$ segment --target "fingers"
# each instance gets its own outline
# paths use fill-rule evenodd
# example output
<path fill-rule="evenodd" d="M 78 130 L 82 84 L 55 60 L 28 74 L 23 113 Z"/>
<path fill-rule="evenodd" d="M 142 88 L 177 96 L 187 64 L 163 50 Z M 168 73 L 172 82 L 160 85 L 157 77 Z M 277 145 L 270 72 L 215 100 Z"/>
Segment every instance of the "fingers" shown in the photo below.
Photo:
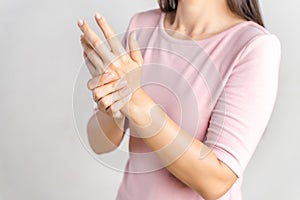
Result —
<path fill-rule="evenodd" d="M 123 87 L 123 88 L 110 94 L 103 97 L 97 102 L 98 106 L 99 109 L 104 112 L 108 112 L 106 110 L 110 107 L 116 102 L 119 101 L 124 98 L 128 96 L 131 96 L 131 89 L 128 87 Z M 118 107 L 112 107 L 111 109 L 112 113 L 116 112 Z"/>
<path fill-rule="evenodd" d="M 88 69 L 90 74 L 91 74 L 92 77 L 97 77 L 95 76 L 99 75 L 99 73 L 95 66 L 92 64 L 86 54 L 84 52 L 85 63 Z"/>
<path fill-rule="evenodd" d="M 106 46 L 104 43 L 90 27 L 84 20 L 78 20 L 78 25 L 84 35 L 84 36 L 86 40 L 95 50 L 104 62 L 105 63 L 110 63 L 110 61 L 114 59 L 115 56 L 112 53 Z"/>
<path fill-rule="evenodd" d="M 99 75 L 93 78 L 88 81 L 87 86 L 89 90 L 93 90 L 98 87 L 108 83 L 116 80 L 119 79 L 117 75 L 115 73 L 111 72 L 107 72 L 101 75 Z"/>
<path fill-rule="evenodd" d="M 106 110 L 109 115 L 115 118 L 120 119 L 125 116 L 123 115 L 125 114 L 122 114 L 121 110 L 130 100 L 132 95 L 131 94 L 127 96 L 114 103 Z"/>
<path fill-rule="evenodd" d="M 125 79 L 121 79 L 121 80 L 114 81 L 112 82 L 96 88 L 92 91 L 96 94 L 94 95 L 95 99 L 94 99 L 97 103 L 97 101 L 105 96 L 123 88 L 127 85 L 127 83 Z"/>
<path fill-rule="evenodd" d="M 129 95 L 123 98 L 118 101 L 117 101 L 110 106 L 110 109 L 112 113 L 115 113 L 121 110 L 130 100 L 132 95 L 130 93 Z"/>
<path fill-rule="evenodd" d="M 93 90 L 94 100 L 97 104 L 98 109 L 112 117 L 116 118 L 120 118 L 124 117 L 120 110 L 122 108 L 130 101 L 132 95 L 132 91 L 127 85 L 127 83 L 125 79 L 121 79 L 123 80 L 117 80 L 99 87 Z"/>
<path fill-rule="evenodd" d="M 98 25 L 102 31 L 110 46 L 113 53 L 117 55 L 121 55 L 125 53 L 125 50 L 120 41 L 113 30 L 107 22 L 105 18 L 98 13 L 96 13 L 95 18 L 96 21 Z"/>
<path fill-rule="evenodd" d="M 102 74 L 104 71 L 104 66 L 103 62 L 99 56 L 94 50 L 86 41 L 84 37 L 81 37 L 81 44 L 85 53 L 86 56 L 93 65 L 98 72 L 98 74 Z"/>
<path fill-rule="evenodd" d="M 138 42 L 136 38 L 136 34 L 133 30 L 130 35 L 130 40 L 129 44 L 130 54 L 131 58 L 140 66 L 142 66 L 143 62 L 143 58 L 140 50 Z"/>

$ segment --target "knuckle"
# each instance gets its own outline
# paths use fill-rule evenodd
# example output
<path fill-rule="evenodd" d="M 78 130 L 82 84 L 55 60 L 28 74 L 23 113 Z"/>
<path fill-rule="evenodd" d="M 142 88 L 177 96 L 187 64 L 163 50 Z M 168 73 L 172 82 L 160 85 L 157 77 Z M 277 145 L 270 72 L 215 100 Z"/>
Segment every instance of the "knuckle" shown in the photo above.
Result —
<path fill-rule="evenodd" d="M 112 96 L 112 100 L 113 102 L 116 101 L 120 100 L 121 95 L 120 92 L 121 91 L 116 91 L 118 92 L 114 92 Z"/>
<path fill-rule="evenodd" d="M 103 107 L 104 106 L 99 103 L 98 104 L 98 107 L 101 112 L 105 113 L 106 111 L 107 110 Z"/>
<path fill-rule="evenodd" d="M 89 59 L 92 55 L 93 57 L 95 53 L 94 50 L 89 48 L 90 49 L 86 49 L 85 51 L 88 58 L 89 56 Z"/>
<path fill-rule="evenodd" d="M 93 53 L 93 49 L 89 48 L 85 48 L 84 51 L 87 57 L 91 55 Z"/>
<path fill-rule="evenodd" d="M 103 25 L 105 22 L 106 24 L 106 20 L 104 16 L 102 16 L 98 21 L 99 23 Z"/>
<path fill-rule="evenodd" d="M 95 86 L 93 87 L 98 87 L 103 85 L 103 79 L 102 75 L 98 76 L 94 78 L 95 80 L 95 84 L 94 82 Z"/>
<path fill-rule="evenodd" d="M 94 90 L 96 87 L 101 85 L 100 82 L 101 84 L 100 79 L 100 78 L 101 77 L 97 76 L 93 78 L 88 81 L 87 86 L 89 90 Z"/>
<path fill-rule="evenodd" d="M 115 112 L 114 107 L 115 107 L 113 103 L 112 106 L 111 104 L 109 108 L 112 113 L 114 113 Z"/>
<path fill-rule="evenodd" d="M 106 31 L 103 33 L 105 37 L 108 41 L 110 41 L 112 37 L 110 32 Z"/>
<path fill-rule="evenodd" d="M 118 63 L 116 62 L 111 62 L 106 65 L 107 67 L 105 68 L 110 69 L 114 71 L 118 68 Z"/>
<path fill-rule="evenodd" d="M 93 86 L 92 81 L 92 79 L 90 79 L 87 83 L 87 88 L 90 90 L 92 90 L 92 84 Z"/>
<path fill-rule="evenodd" d="M 120 81 L 114 81 L 110 86 L 109 90 L 110 88 L 110 90 L 114 90 L 118 89 L 121 85 Z"/>
<path fill-rule="evenodd" d="M 104 33 L 105 37 L 109 39 L 114 37 L 115 35 L 111 28 L 110 27 L 107 21 L 103 16 L 99 22 L 100 22 L 100 23 L 105 29 Z"/>
<path fill-rule="evenodd" d="M 92 42 L 92 46 L 95 48 L 101 45 L 102 43 L 102 42 L 98 37 L 96 40 L 95 38 Z"/>
<path fill-rule="evenodd" d="M 94 93 L 97 98 L 97 100 L 101 98 L 102 98 L 102 89 L 100 88 L 95 88 L 94 91 Z"/>
<path fill-rule="evenodd" d="M 98 99 L 97 93 L 93 92 L 93 97 L 95 102 L 97 102 L 99 98 Z"/>
<path fill-rule="evenodd" d="M 120 60 L 124 63 L 129 63 L 130 61 L 128 54 L 124 54 L 120 56 Z"/>
<path fill-rule="evenodd" d="M 114 41 L 117 39 L 116 34 L 111 30 L 107 30 L 107 32 L 105 32 L 105 36 L 107 39 L 108 40 L 113 42 Z"/>
<path fill-rule="evenodd" d="M 85 24 L 82 28 L 83 32 L 88 32 L 89 30 L 88 26 Z"/>
<path fill-rule="evenodd" d="M 109 107 L 110 105 L 110 101 L 107 97 L 103 97 L 100 102 L 103 106 L 105 108 Z"/>
<path fill-rule="evenodd" d="M 101 110 L 105 110 L 106 106 L 104 105 L 102 100 L 101 99 L 98 103 L 99 107 L 100 105 Z"/>

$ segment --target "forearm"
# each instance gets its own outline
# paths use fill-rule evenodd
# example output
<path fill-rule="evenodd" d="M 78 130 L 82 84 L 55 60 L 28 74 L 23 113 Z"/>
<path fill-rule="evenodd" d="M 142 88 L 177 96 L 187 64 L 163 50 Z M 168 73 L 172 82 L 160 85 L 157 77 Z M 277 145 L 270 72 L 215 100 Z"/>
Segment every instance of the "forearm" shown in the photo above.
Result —
<path fill-rule="evenodd" d="M 232 173 L 228 167 L 223 163 L 217 159 L 213 152 L 209 151 L 208 147 L 198 140 L 194 139 L 192 135 L 183 130 L 159 108 L 145 92 L 141 88 L 133 95 L 131 103 L 128 106 L 126 115 L 135 126 L 138 133 L 143 138 L 145 142 L 157 155 L 171 173 L 184 183 L 197 191 L 202 196 L 206 199 L 214 199 L 218 198 L 228 191 L 236 179 L 232 179 Z"/>
<path fill-rule="evenodd" d="M 100 154 L 112 151 L 113 150 L 118 147 L 121 142 L 123 137 L 124 130 L 125 117 L 121 119 L 117 120 L 105 114 L 100 111 L 97 111 L 96 113 L 91 116 L 87 125 L 87 129 L 88 139 L 91 147 L 95 153 Z"/>

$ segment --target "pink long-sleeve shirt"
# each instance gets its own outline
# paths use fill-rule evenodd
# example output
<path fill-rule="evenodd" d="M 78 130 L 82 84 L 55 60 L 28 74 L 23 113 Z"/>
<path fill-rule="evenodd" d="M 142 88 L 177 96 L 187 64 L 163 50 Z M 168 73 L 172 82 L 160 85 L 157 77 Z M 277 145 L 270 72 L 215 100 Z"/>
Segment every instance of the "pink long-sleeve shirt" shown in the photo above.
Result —
<path fill-rule="evenodd" d="M 159 9 L 155 9 L 135 14 L 132 18 L 128 27 L 128 32 L 135 30 L 144 60 L 142 76 L 142 84 L 145 91 L 155 102 L 161 106 L 170 118 L 176 122 L 180 127 L 208 146 L 219 159 L 227 165 L 239 178 L 229 191 L 220 200 L 242 200 L 241 189 L 243 173 L 263 134 L 273 109 L 277 93 L 280 57 L 280 41 L 261 26 L 251 21 L 243 22 L 207 39 L 199 40 L 192 40 L 178 39 L 170 35 L 163 26 L 165 15 Z M 199 200 L 203 199 L 198 193 L 184 184 L 167 170 L 157 157 L 144 142 L 132 128 L 129 144 L 130 156 L 126 166 L 124 176 L 116 200 Z M 128 51 L 127 33 L 122 42 Z M 199 152 L 199 159 L 205 159 L 205 154 Z"/>

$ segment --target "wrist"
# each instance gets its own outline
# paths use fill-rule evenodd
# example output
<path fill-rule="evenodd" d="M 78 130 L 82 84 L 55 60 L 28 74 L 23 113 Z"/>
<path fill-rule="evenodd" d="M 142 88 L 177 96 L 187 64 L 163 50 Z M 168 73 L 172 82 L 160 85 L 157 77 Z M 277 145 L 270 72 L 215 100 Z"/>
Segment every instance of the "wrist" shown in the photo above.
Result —
<path fill-rule="evenodd" d="M 153 101 L 146 93 L 142 88 L 139 88 L 134 91 L 130 100 L 127 105 L 122 108 L 122 111 L 126 117 L 134 123 L 140 126 L 144 126 L 150 123 L 151 119 L 150 117 L 150 113 L 151 107 L 155 106 L 155 104 Z"/>
<path fill-rule="evenodd" d="M 143 89 L 138 89 L 133 94 L 131 99 L 126 108 L 126 112 L 124 113 L 131 122 L 132 123 L 132 127 L 138 135 L 142 138 L 149 138 L 154 136 L 158 134 L 165 126 L 167 121 L 167 117 L 163 110 L 147 95 Z"/>

